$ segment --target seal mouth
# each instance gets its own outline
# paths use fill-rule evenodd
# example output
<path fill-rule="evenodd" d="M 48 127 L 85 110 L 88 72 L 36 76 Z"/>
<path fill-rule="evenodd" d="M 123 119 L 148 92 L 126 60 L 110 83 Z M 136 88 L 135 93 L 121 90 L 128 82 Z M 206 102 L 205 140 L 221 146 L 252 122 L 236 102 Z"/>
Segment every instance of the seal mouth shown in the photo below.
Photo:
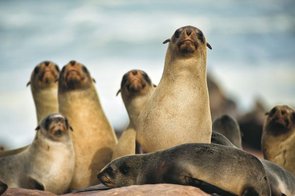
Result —
<path fill-rule="evenodd" d="M 132 79 L 127 85 L 126 83 L 126 87 L 129 92 L 134 92 L 134 93 L 138 92 L 142 89 L 145 88 L 146 84 L 140 79 Z"/>
<path fill-rule="evenodd" d="M 290 130 L 289 124 L 290 124 L 288 120 L 289 119 L 284 119 L 278 118 L 280 119 L 274 119 L 270 120 L 267 126 L 267 130 L 268 130 L 273 133 L 276 134 L 288 132 L 289 128 Z"/>
<path fill-rule="evenodd" d="M 99 175 L 98 177 L 101 182 L 108 187 L 112 188 L 115 187 L 114 184 L 110 178 L 106 175 Z"/>
<path fill-rule="evenodd" d="M 196 50 L 197 46 L 197 44 L 195 43 L 196 42 L 190 39 L 186 39 L 181 41 L 180 41 L 178 45 L 179 49 L 182 53 L 192 53 Z"/>
<path fill-rule="evenodd" d="M 48 69 L 40 73 L 39 79 L 40 81 L 45 83 L 48 84 L 52 82 L 54 82 L 58 79 L 58 75 L 52 70 L 48 70 Z"/>

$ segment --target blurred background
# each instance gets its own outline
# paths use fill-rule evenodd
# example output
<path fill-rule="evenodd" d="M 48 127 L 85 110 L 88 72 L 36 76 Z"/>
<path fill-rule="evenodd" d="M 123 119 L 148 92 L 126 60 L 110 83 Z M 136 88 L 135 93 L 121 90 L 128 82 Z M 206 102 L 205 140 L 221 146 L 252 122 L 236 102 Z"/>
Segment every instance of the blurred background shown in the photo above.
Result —
<path fill-rule="evenodd" d="M 34 67 L 43 60 L 50 60 L 58 64 L 60 68 L 71 60 L 76 60 L 86 65 L 96 80 L 96 87 L 104 110 L 111 123 L 116 130 L 121 130 L 125 128 L 128 122 L 127 114 L 120 96 L 115 97 L 123 74 L 131 69 L 138 68 L 147 72 L 156 85 L 160 80 L 167 46 L 162 44 L 165 39 L 170 38 L 176 29 L 182 26 L 189 25 L 195 26 L 202 30 L 214 50 L 208 51 L 208 71 L 225 94 L 236 102 L 237 110 L 241 113 L 247 113 L 255 104 L 255 100 L 259 99 L 268 109 L 277 104 L 284 104 L 295 105 L 295 11 L 295 0 L 247 0 L 243 1 L 229 0 L 212 1 L 188 0 L 179 1 L 163 0 L 152 1 L 148 0 L 135 0 L 121 1 L 117 0 L 51 1 L 44 0 L 36 1 L 30 0 L 22 1 L 12 0 L 8 1 L 0 0 L 0 7 L 0 145 L 4 145 L 8 149 L 22 146 L 31 143 L 35 134 L 36 120 L 35 109 L 30 89 L 26 84 Z"/>

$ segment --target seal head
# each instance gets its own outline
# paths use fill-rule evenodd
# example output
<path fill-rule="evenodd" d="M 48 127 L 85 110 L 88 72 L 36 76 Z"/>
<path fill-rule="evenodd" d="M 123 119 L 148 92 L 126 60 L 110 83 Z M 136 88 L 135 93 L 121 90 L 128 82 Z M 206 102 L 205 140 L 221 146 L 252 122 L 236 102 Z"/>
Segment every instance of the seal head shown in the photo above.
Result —
<path fill-rule="evenodd" d="M 37 125 L 36 131 L 38 131 L 45 136 L 51 140 L 60 142 L 65 141 L 68 139 L 69 135 L 69 130 L 73 130 L 68 121 L 66 117 L 65 117 L 60 114 L 56 113 L 57 114 L 52 114 L 42 120 L 41 124 L 38 127 Z"/>
<path fill-rule="evenodd" d="M 60 92 L 73 90 L 82 89 L 86 89 L 91 88 L 93 79 L 91 78 L 90 73 L 86 67 L 86 66 L 73 60 L 66 65 L 65 65 L 61 71 L 60 75 L 59 86 L 59 90 Z"/>
<path fill-rule="evenodd" d="M 58 79 L 60 71 L 58 65 L 53 62 L 49 61 L 43 61 L 35 67 L 31 75 L 30 81 L 27 84 L 27 86 L 31 84 L 33 89 L 42 89 L 53 86 L 55 85 Z"/>
<path fill-rule="evenodd" d="M 273 108 L 267 113 L 265 114 L 267 115 L 266 124 L 265 130 L 275 136 L 287 133 L 295 128 L 295 112 L 293 109 L 286 105 L 281 105 L 283 106 L 277 106 Z"/>

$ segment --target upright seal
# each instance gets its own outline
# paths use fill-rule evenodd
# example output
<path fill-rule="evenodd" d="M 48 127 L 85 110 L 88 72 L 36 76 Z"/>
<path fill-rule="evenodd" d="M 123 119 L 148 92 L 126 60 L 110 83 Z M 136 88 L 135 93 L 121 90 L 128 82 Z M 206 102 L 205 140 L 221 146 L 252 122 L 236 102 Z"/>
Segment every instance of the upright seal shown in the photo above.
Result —
<path fill-rule="evenodd" d="M 152 82 L 150 78 L 147 73 L 141 70 L 135 70 L 131 70 L 124 74 L 122 78 L 121 85 L 120 89 L 117 94 L 121 92 L 122 99 L 124 103 L 126 109 L 129 116 L 130 121 L 128 126 L 126 130 L 124 130 L 122 134 L 114 151 L 113 157 L 112 159 L 125 155 L 131 154 L 135 154 L 136 148 L 136 132 L 133 121 L 137 122 L 138 116 L 145 104 L 148 99 L 154 91 L 156 87 Z"/>
<path fill-rule="evenodd" d="M 295 113 L 294 109 L 286 105 L 278 105 L 271 109 L 267 114 L 264 125 L 263 129 L 262 140 L 262 146 L 264 158 L 273 162 L 283 167 L 288 170 L 295 175 Z"/>
<path fill-rule="evenodd" d="M 72 125 L 74 130 L 75 130 L 72 135 L 76 156 L 75 172 L 73 178 L 71 186 L 72 189 L 77 189 L 84 188 L 97 183 L 95 172 L 105 166 L 112 159 L 112 151 L 117 142 L 116 137 L 112 128 L 103 111 L 94 85 L 94 81 L 91 76 L 87 68 L 82 64 L 75 61 L 71 61 L 63 67 L 60 74 L 58 91 L 59 111 L 68 118 Z"/>
<path fill-rule="evenodd" d="M 238 149 L 226 146 L 214 144 L 184 144 L 165 150 L 147 154 L 125 156 L 114 160 L 98 173 L 98 177 L 102 183 L 109 187 L 118 187 L 132 185 L 163 183 L 169 183 L 196 186 L 208 193 L 216 193 L 222 195 L 270 195 L 269 181 L 263 166 L 261 162 L 254 156 Z"/>
<path fill-rule="evenodd" d="M 71 138 L 70 133 L 71 128 L 66 118 L 60 114 L 52 114 L 41 121 L 41 124 L 36 128 L 37 132 L 34 141 L 25 149 L 17 154 L 1 157 L 0 158 L 0 180 L 6 183 L 10 188 L 17 187 L 44 190 L 59 194 L 65 193 L 68 189 L 74 172 L 75 158 L 74 149 Z"/>
<path fill-rule="evenodd" d="M 31 75 L 30 81 L 26 84 L 31 86 L 31 90 L 35 105 L 37 115 L 37 119 L 38 123 L 48 115 L 52 113 L 54 113 L 58 112 L 58 108 L 57 91 L 58 87 L 57 83 L 59 75 L 59 69 L 58 65 L 53 62 L 49 61 L 43 61 L 35 67 Z"/>
<path fill-rule="evenodd" d="M 206 59 L 207 55 L 206 46 L 211 47 L 206 41 L 202 31 L 192 26 L 186 26 L 177 29 L 171 39 L 164 41 L 164 43 L 169 42 L 165 60 L 164 70 L 159 84 L 150 98 L 146 103 L 139 116 L 138 121 L 135 125 L 137 132 L 137 139 L 145 152 L 152 152 L 185 143 L 191 143 L 195 142 L 206 143 L 210 143 L 212 128 L 206 73 Z"/>

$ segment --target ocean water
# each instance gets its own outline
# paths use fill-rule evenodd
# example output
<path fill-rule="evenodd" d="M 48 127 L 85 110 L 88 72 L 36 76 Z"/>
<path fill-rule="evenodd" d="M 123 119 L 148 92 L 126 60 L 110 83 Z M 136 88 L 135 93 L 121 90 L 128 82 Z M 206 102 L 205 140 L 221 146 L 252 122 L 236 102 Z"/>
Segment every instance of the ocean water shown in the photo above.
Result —
<path fill-rule="evenodd" d="M 138 1 L 134 0 L 122 1 L 117 0 L 51 1 L 42 0 L 38 1 L 29 0 L 25 1 L 10 0 L 0 2 L 0 143 L 9 148 L 19 147 L 30 143 L 35 135 L 36 119 L 35 110 L 30 88 L 26 88 L 26 84 L 35 65 L 44 60 L 51 60 L 55 62 L 61 67 L 71 60 L 76 60 L 86 65 L 89 69 L 96 81 L 96 86 L 104 111 L 115 129 L 122 129 L 126 126 L 128 119 L 121 97 L 114 96 L 119 88 L 122 75 L 131 69 L 137 68 L 145 70 L 157 85 L 161 77 L 166 49 L 167 45 L 161 44 L 165 39 L 170 38 L 177 28 L 187 25 L 192 25 L 201 29 L 214 50 L 208 52 L 208 72 L 214 76 L 227 94 L 236 100 L 241 111 L 249 110 L 258 96 L 269 108 L 277 104 L 284 104 L 295 105 L 295 19 L 295 0 L 247 0 L 243 1 L 229 0 L 212 1 L 188 0 L 181 1 L 161 0 L 154 1 L 144 0 Z"/>

